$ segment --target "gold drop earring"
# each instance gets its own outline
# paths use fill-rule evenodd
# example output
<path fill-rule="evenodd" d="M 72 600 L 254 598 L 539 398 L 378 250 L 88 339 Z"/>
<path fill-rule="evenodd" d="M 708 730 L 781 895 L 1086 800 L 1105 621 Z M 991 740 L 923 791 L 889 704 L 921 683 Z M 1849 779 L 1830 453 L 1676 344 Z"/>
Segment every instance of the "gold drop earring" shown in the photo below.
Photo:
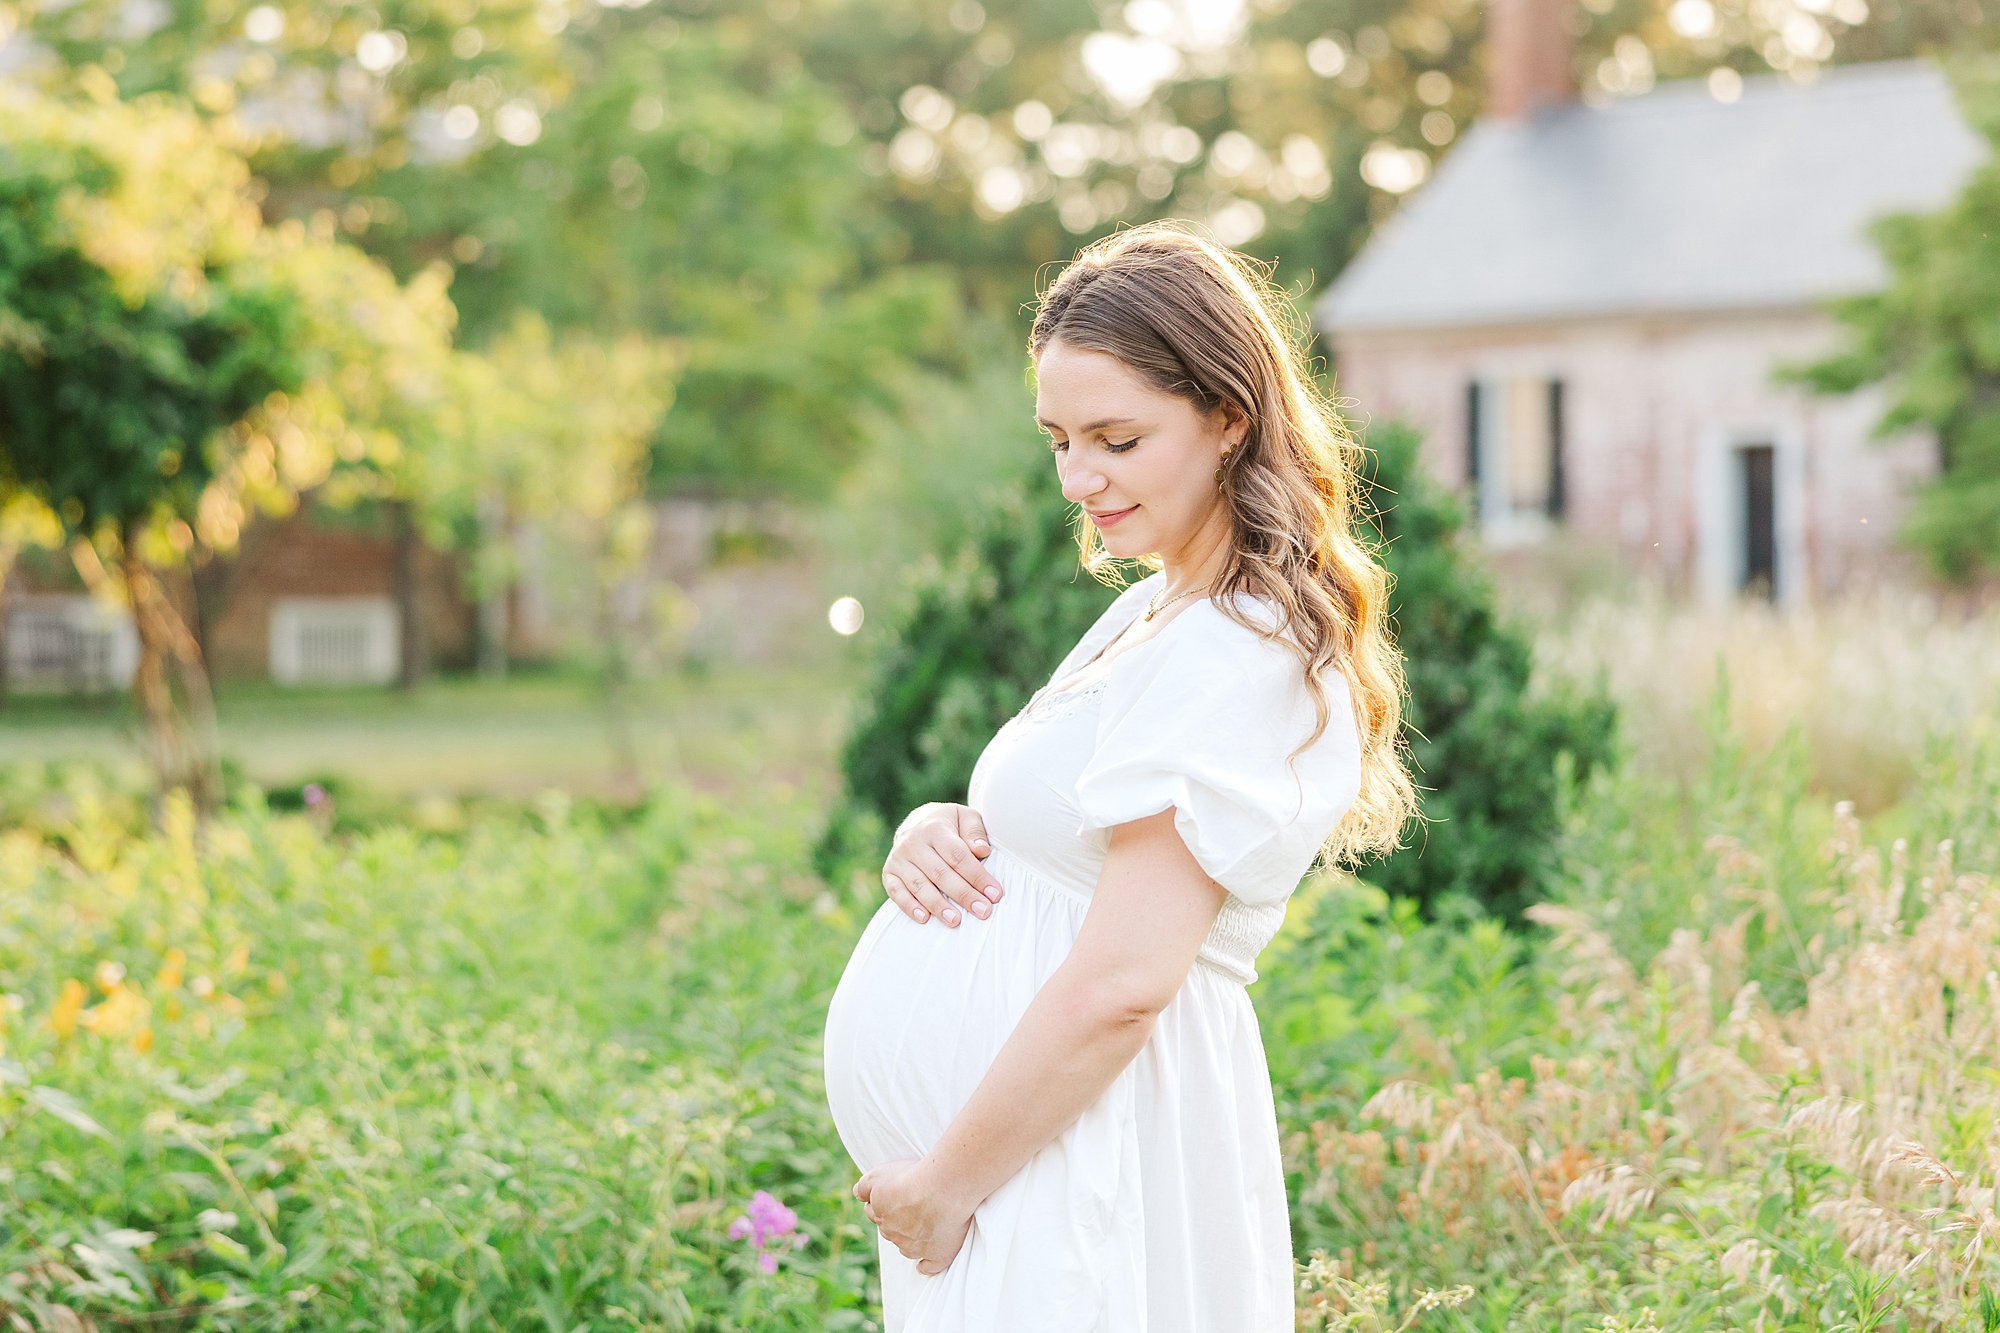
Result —
<path fill-rule="evenodd" d="M 1225 491 L 1224 477 L 1230 450 L 1223 450 L 1215 474 L 1216 488 L 1219 494 Z"/>

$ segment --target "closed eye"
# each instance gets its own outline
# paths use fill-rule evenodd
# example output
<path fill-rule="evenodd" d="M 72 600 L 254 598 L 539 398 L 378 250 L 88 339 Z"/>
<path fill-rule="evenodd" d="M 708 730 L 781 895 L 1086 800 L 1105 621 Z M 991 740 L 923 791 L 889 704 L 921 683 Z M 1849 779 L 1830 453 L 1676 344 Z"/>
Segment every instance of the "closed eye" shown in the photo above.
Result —
<path fill-rule="evenodd" d="M 1119 444 L 1107 444 L 1106 451 L 1115 454 L 1121 454 L 1136 447 L 1140 440 L 1136 438 L 1130 441 Z M 1067 451 L 1069 442 L 1060 440 L 1052 440 L 1049 446 L 1052 452 L 1059 453 Z"/>

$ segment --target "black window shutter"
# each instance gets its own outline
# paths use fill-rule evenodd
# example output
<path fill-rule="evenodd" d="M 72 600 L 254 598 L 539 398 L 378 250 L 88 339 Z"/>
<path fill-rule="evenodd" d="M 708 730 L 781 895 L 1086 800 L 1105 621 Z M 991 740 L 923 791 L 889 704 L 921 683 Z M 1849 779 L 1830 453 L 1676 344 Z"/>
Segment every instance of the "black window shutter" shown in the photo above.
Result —
<path fill-rule="evenodd" d="M 1480 475 L 1479 463 L 1481 423 L 1481 387 L 1479 379 L 1469 380 L 1466 387 L 1466 466 L 1465 471 L 1468 494 L 1473 497 L 1476 505 Z"/>
<path fill-rule="evenodd" d="M 1564 383 L 1559 377 L 1548 380 L 1548 419 L 1550 471 L 1548 493 L 1548 513 L 1551 518 L 1560 519 L 1564 511 L 1564 464 L 1565 442 L 1564 411 Z"/>

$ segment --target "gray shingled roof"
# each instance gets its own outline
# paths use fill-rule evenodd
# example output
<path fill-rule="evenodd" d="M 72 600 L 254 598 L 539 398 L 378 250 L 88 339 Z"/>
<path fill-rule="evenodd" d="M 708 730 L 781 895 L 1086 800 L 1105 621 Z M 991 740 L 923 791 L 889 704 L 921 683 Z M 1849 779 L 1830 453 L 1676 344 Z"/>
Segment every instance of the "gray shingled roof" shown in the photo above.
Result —
<path fill-rule="evenodd" d="M 1794 87 L 1773 76 L 1746 79 L 1739 101 L 1718 103 L 1700 81 L 1671 84 L 1604 106 L 1565 105 L 1524 121 L 1481 120 L 1313 305 L 1321 330 L 1414 329 L 1635 313 L 1795 307 L 1879 286 L 1885 273 L 1864 224 L 1885 212 L 1935 209 L 1949 201 L 1986 148 L 1960 117 L 1949 83 L 1935 64 L 1914 60 L 1830 68 L 1811 84 Z"/>

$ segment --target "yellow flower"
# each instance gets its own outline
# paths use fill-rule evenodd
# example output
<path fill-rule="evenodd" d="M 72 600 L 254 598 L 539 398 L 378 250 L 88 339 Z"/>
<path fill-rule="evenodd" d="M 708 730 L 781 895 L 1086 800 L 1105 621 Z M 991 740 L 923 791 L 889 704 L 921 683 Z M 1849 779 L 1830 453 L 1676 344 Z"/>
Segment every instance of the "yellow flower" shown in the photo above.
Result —
<path fill-rule="evenodd" d="M 182 982 L 186 957 L 184 951 L 178 947 L 168 949 L 152 985 L 156 993 L 163 993 L 178 988 Z"/>
<path fill-rule="evenodd" d="M 64 980 L 50 1017 L 51 1025 L 59 1038 L 66 1038 L 72 1035 L 77 1025 L 78 1018 L 89 989 L 81 982 L 72 977 Z"/>
<path fill-rule="evenodd" d="M 86 1028 L 106 1038 L 124 1035 L 143 1025 L 150 1012 L 150 1006 L 137 991 L 127 986 L 119 985 L 99 1004 L 81 1013 L 78 1021 Z"/>

